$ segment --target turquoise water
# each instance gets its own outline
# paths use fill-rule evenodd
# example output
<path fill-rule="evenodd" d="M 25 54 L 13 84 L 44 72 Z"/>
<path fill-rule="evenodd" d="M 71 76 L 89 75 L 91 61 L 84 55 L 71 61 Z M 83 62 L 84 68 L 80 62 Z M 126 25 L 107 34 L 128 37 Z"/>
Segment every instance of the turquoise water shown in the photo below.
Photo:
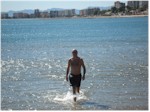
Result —
<path fill-rule="evenodd" d="M 142 17 L 140 18 L 110 18 L 88 19 L 25 19 L 3 20 L 1 22 L 2 26 L 1 31 L 1 67 L 2 65 L 1 74 L 1 106 L 2 110 L 46 110 L 116 110 L 120 109 L 135 110 L 137 109 L 142 110 L 148 109 L 148 17 Z M 81 95 L 78 96 L 77 103 L 73 103 L 72 99 L 71 88 L 65 80 L 66 69 L 68 60 L 71 56 L 71 51 L 74 47 L 77 49 L 80 57 L 84 59 L 87 70 L 86 79 L 81 82 Z"/>

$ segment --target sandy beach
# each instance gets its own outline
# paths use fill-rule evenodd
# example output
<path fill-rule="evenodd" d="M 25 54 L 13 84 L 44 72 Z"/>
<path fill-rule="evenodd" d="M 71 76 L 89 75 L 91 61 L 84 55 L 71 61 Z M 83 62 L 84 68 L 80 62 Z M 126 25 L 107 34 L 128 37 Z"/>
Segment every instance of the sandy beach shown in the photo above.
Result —
<path fill-rule="evenodd" d="M 114 16 L 94 16 L 80 17 L 81 18 L 124 18 L 137 17 L 147 17 L 149 15 L 120 15 L 122 16 L 118 15 L 119 16 L 116 15 Z"/>
<path fill-rule="evenodd" d="M 19 20 L 20 19 L 38 19 L 36 20 L 41 19 L 46 20 L 53 19 L 51 20 L 56 19 L 78 19 L 85 18 L 89 19 L 102 18 L 127 18 L 140 17 L 148 17 L 148 15 L 120 15 L 122 16 L 118 15 L 114 15 L 116 16 L 81 16 L 67 17 L 63 17 L 49 18 L 15 18 L 15 19 Z M 8 19 L 1 19 L 4 20 L 10 20 Z M 14 19 L 14 18 L 11 18 L 11 20 Z"/>
<path fill-rule="evenodd" d="M 37 18 L 40 19 L 71 19 L 74 18 L 72 19 L 78 18 L 76 19 L 80 18 L 78 19 L 83 18 L 93 19 L 96 18 L 126 18 L 139 17 L 148 17 L 148 15 L 116 15 L 114 16 L 81 16 L 67 17 L 63 17 L 49 18 Z"/>

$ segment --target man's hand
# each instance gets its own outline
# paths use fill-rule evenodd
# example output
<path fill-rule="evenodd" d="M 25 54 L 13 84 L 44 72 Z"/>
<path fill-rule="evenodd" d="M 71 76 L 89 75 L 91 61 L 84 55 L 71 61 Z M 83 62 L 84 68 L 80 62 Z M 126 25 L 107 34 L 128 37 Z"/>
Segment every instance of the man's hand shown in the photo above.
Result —
<path fill-rule="evenodd" d="M 85 75 L 83 75 L 82 80 L 85 80 Z"/>
<path fill-rule="evenodd" d="M 68 76 L 66 76 L 66 81 L 68 81 Z"/>
<path fill-rule="evenodd" d="M 85 80 L 85 76 L 86 70 L 84 63 L 84 62 L 81 58 L 81 64 L 83 68 L 83 75 L 82 80 Z"/>
<path fill-rule="evenodd" d="M 68 63 L 66 75 L 66 81 L 68 81 L 68 75 L 70 68 L 69 70 L 70 66 L 70 60 L 68 60 Z"/>

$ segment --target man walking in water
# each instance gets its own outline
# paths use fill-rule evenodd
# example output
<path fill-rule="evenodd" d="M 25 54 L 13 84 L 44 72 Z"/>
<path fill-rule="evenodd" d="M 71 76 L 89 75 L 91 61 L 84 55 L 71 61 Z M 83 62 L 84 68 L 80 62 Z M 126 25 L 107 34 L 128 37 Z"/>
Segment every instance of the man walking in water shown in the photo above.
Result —
<path fill-rule="evenodd" d="M 85 77 L 86 69 L 84 63 L 83 58 L 82 60 L 79 56 L 78 58 L 78 51 L 74 49 L 72 52 L 72 56 L 73 56 L 72 58 L 68 60 L 68 65 L 66 75 L 66 79 L 68 82 L 68 76 L 70 69 L 71 66 L 71 72 L 69 76 L 70 84 L 73 88 L 73 94 L 76 95 L 76 92 L 79 93 L 80 89 L 81 77 L 84 81 Z M 83 68 L 83 77 L 81 74 L 81 65 Z M 76 97 L 74 97 L 74 101 L 76 102 Z"/>

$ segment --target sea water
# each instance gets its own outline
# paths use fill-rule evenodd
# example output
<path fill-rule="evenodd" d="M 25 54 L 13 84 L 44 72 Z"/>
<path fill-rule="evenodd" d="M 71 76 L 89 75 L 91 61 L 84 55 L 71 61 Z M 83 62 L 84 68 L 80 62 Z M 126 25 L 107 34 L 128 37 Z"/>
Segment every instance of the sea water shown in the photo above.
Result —
<path fill-rule="evenodd" d="M 19 19 L 1 20 L 1 95 L 1 106 L 2 110 L 119 110 L 117 109 L 126 110 L 137 110 L 135 109 L 143 110 L 148 109 L 148 17 L 141 17 L 137 18 L 104 18 L 88 19 L 84 18 L 78 19 Z M 85 80 L 81 82 L 81 91 L 79 95 L 77 95 L 77 103 L 73 101 L 72 89 L 69 84 L 65 79 L 67 65 L 68 59 L 72 56 L 71 52 L 74 48 L 78 50 L 78 54 L 84 61 L 87 71 L 85 76 Z"/>

